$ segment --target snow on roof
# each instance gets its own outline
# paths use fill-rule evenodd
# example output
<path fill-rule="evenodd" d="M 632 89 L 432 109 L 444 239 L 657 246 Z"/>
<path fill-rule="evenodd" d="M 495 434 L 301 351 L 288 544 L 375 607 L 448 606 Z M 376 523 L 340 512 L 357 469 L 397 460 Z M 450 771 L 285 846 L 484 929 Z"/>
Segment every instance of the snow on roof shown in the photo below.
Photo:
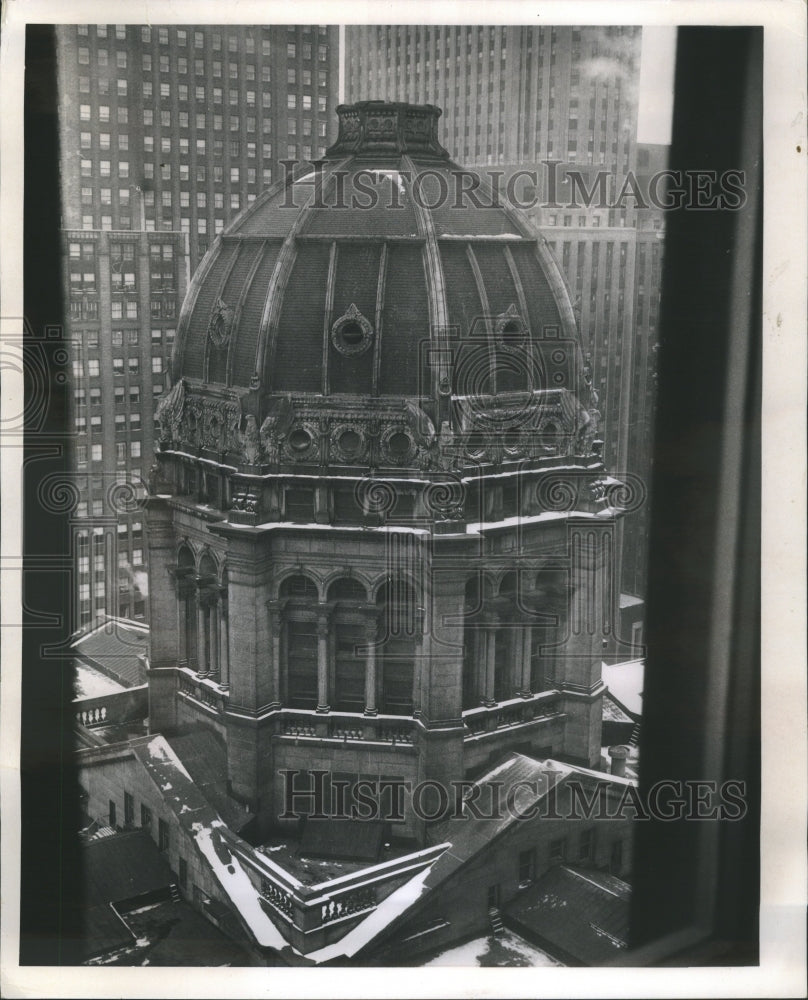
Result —
<path fill-rule="evenodd" d="M 73 701 L 104 696 L 110 694 L 119 693 L 126 690 L 124 686 L 88 664 L 77 662 L 76 669 Z"/>
<path fill-rule="evenodd" d="M 638 716 L 642 715 L 642 698 L 644 675 L 644 660 L 634 660 L 622 663 L 614 664 L 602 663 L 602 678 L 614 700 L 623 708 L 633 715 Z"/>
<path fill-rule="evenodd" d="M 281 950 L 289 944 L 261 906 L 259 893 L 236 857 L 225 842 L 217 827 L 224 825 L 220 819 L 209 827 L 194 823 L 196 843 L 225 892 L 248 926 L 260 946 Z"/>
<path fill-rule="evenodd" d="M 338 957 L 352 957 L 422 896 L 426 889 L 425 880 L 431 870 L 431 866 L 427 866 L 395 891 L 378 905 L 376 909 L 344 936 L 340 941 L 310 953 L 306 957 L 319 964 Z"/>
<path fill-rule="evenodd" d="M 190 780 L 190 775 L 176 754 L 163 736 L 158 735 L 147 744 L 147 751 L 151 759 L 168 762 L 177 768 L 184 776 Z"/>

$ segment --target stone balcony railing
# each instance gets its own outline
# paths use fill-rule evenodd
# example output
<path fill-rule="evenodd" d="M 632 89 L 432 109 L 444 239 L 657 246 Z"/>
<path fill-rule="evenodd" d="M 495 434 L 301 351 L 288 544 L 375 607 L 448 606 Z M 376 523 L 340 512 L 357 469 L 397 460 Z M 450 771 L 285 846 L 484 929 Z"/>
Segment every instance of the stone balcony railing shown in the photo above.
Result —
<path fill-rule="evenodd" d="M 292 945 L 305 954 L 339 938 L 359 920 L 373 911 L 380 900 L 387 896 L 392 887 L 389 883 L 398 883 L 413 876 L 436 859 L 447 847 L 443 844 L 418 851 L 314 885 L 305 885 L 287 871 L 233 834 L 222 831 L 230 848 L 237 856 L 257 890 L 264 905 Z"/>
<path fill-rule="evenodd" d="M 183 668 L 179 671 L 178 682 L 180 695 L 189 698 L 202 705 L 215 714 L 223 713 L 228 701 L 228 691 L 226 687 L 222 686 L 217 678 L 201 676 L 189 668 Z"/>
<path fill-rule="evenodd" d="M 464 738 L 468 739 L 514 727 L 536 722 L 553 720 L 561 714 L 558 704 L 559 700 L 559 692 L 553 690 L 523 698 L 510 699 L 492 706 L 484 706 L 464 711 L 462 715 L 465 730 Z"/>
<path fill-rule="evenodd" d="M 415 741 L 416 722 L 410 717 L 388 715 L 366 716 L 360 713 L 349 713 L 337 712 L 319 713 L 312 710 L 295 710 L 283 708 L 279 711 L 275 734 L 280 737 L 324 739 L 346 743 L 363 742 L 387 743 L 393 746 L 412 746 Z"/>
<path fill-rule="evenodd" d="M 107 726 L 145 718 L 148 713 L 148 689 L 145 684 L 137 687 L 88 698 L 74 700 L 72 704 L 75 720 L 79 724 L 89 728 L 100 726 Z"/>

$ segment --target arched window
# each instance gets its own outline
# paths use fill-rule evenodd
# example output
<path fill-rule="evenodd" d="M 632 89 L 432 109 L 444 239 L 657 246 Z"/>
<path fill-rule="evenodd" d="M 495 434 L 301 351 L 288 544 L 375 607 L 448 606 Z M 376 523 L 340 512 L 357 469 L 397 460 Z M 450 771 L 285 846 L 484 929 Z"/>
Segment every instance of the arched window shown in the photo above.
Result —
<path fill-rule="evenodd" d="M 351 578 L 339 578 L 328 587 L 328 603 L 333 602 L 333 614 L 331 628 L 332 646 L 333 650 L 331 684 L 332 697 L 331 706 L 336 711 L 362 713 L 365 707 L 365 680 L 367 655 L 364 650 L 368 643 L 368 627 L 367 594 L 364 587 L 358 580 Z"/>
<path fill-rule="evenodd" d="M 317 705 L 318 686 L 317 679 L 318 653 L 317 610 L 318 592 L 316 584 L 303 574 L 288 577 L 281 583 L 280 596 L 287 599 L 285 607 L 285 647 L 286 651 L 285 692 L 284 701 L 289 707 L 303 709 L 315 709 Z"/>
<path fill-rule="evenodd" d="M 531 633 L 531 690 L 538 693 L 556 686 L 556 664 L 552 649 L 553 645 L 563 642 L 567 624 L 570 590 L 568 572 L 562 569 L 540 569 L 536 576 L 534 592 L 532 596 L 535 613 Z"/>
<path fill-rule="evenodd" d="M 520 647 L 519 639 L 524 627 L 517 604 L 517 573 L 509 572 L 501 581 L 497 600 L 492 602 L 496 615 L 494 677 L 494 700 L 500 702 L 515 697 L 518 693 L 522 662 L 516 662 Z"/>
<path fill-rule="evenodd" d="M 466 583 L 464 605 L 464 638 L 462 694 L 462 709 L 467 710 L 477 707 L 486 700 L 487 641 L 488 637 L 485 614 L 486 608 L 490 605 L 492 590 L 489 580 L 479 573 L 471 577 Z"/>
<path fill-rule="evenodd" d="M 193 553 L 189 546 L 184 545 L 179 548 L 177 563 L 178 614 L 180 661 L 195 669 L 197 664 L 197 614 L 195 568 L 195 561 Z"/>
<path fill-rule="evenodd" d="M 415 661 L 421 628 L 421 616 L 414 588 L 401 578 L 394 577 L 379 589 L 376 601 L 379 625 L 379 638 L 377 678 L 379 689 L 379 708 L 384 714 L 411 715 L 413 711 L 413 695 L 415 672 Z"/>

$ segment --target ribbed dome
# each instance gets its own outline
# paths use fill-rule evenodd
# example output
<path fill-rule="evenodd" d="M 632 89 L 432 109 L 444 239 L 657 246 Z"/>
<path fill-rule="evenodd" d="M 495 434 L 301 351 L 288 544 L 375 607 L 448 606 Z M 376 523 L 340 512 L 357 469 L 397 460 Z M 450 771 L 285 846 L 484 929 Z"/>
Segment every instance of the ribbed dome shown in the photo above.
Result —
<path fill-rule="evenodd" d="M 555 390 L 555 394 L 581 394 L 581 358 L 568 291 L 547 245 L 523 215 L 493 198 L 486 180 L 454 164 L 435 138 L 439 108 L 398 103 L 363 102 L 338 108 L 340 135 L 323 160 L 266 190 L 218 237 L 194 275 L 180 315 L 173 367 L 176 392 L 238 402 L 239 430 L 268 426 L 274 435 L 290 428 L 297 410 L 312 441 L 323 433 L 309 426 L 315 415 L 345 421 L 354 407 L 366 414 L 418 411 L 421 426 L 399 458 L 392 464 L 411 464 L 423 427 L 463 429 L 463 400 Z M 219 427 L 218 454 L 229 451 L 237 435 Z M 290 459 L 301 460 L 309 449 L 283 445 L 278 436 L 277 446 Z M 333 449 L 328 462 L 360 458 L 361 444 L 353 457 L 347 447 Z M 259 465 L 277 457 L 262 445 Z M 230 424 L 235 417 L 229 410 L 216 420 Z"/>

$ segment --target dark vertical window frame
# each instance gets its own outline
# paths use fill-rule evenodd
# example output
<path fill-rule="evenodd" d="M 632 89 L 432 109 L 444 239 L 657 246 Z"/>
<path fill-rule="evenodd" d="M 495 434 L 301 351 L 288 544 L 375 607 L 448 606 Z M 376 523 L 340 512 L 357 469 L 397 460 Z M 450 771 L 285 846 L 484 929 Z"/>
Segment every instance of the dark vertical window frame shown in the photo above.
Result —
<path fill-rule="evenodd" d="M 659 391 L 652 486 L 646 664 L 640 786 L 645 793 L 659 780 L 746 780 L 748 811 L 742 822 L 654 821 L 636 824 L 631 924 L 633 950 L 619 964 L 754 965 L 758 960 L 760 769 L 760 462 L 762 306 L 762 27 L 687 28 L 678 31 L 671 169 L 745 170 L 746 205 L 739 211 L 672 210 L 668 216 L 660 327 Z"/>
<path fill-rule="evenodd" d="M 24 310 L 23 359 L 25 393 L 22 544 L 23 552 L 22 596 L 23 616 L 21 687 L 20 800 L 21 843 L 20 864 L 20 965 L 75 964 L 81 912 L 81 859 L 76 831 L 80 827 L 76 775 L 72 762 L 73 740 L 71 706 L 74 672 L 72 661 L 64 650 L 72 628 L 71 606 L 70 547 L 66 515 L 46 509 L 37 500 L 39 484 L 49 475 L 67 482 L 72 466 L 68 430 L 68 346 L 65 340 L 60 236 L 58 104 L 54 29 L 49 25 L 27 25 L 25 40 L 24 132 L 23 306 Z"/>

